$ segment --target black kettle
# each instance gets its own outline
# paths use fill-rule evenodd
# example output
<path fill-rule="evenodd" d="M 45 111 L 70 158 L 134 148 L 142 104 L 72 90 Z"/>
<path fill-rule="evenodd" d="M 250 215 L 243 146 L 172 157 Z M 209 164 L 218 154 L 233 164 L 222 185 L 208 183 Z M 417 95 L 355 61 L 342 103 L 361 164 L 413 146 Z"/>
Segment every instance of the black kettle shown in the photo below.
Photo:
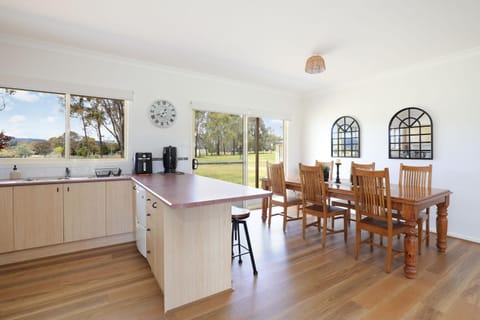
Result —
<path fill-rule="evenodd" d="M 176 172 L 177 164 L 177 148 L 172 146 L 168 146 L 163 148 L 163 159 L 164 173 L 174 173 Z"/>

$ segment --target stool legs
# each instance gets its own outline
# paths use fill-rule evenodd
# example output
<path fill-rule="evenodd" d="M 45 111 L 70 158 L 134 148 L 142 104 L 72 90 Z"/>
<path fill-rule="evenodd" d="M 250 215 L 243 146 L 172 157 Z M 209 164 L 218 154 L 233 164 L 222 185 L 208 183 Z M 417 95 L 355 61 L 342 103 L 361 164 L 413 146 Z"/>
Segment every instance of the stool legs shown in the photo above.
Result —
<path fill-rule="evenodd" d="M 239 258 L 239 264 L 242 264 L 242 255 L 249 253 L 250 257 L 254 275 L 258 274 L 254 258 L 250 239 L 247 225 L 245 220 L 236 219 L 232 219 L 232 259 L 238 256 Z M 242 246 L 240 240 L 240 229 L 239 224 L 243 224 L 246 238 L 247 242 L 247 247 Z M 238 250 L 238 254 L 236 255 L 233 254 L 233 250 L 235 245 L 237 246 Z M 244 248 L 247 252 L 242 253 L 240 248 Z M 234 241 L 235 240 L 238 242 L 234 243 Z"/>

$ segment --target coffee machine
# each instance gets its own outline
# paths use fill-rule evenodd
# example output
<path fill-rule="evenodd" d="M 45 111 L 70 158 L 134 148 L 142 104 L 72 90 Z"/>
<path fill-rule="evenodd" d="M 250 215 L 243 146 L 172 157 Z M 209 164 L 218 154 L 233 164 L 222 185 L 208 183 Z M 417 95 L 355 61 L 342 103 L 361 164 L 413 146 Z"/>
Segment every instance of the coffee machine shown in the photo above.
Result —
<path fill-rule="evenodd" d="M 177 151 L 176 147 L 170 146 L 163 148 L 163 159 L 164 173 L 176 173 L 177 163 Z"/>
<path fill-rule="evenodd" d="M 152 172 L 152 153 L 144 152 L 139 152 L 135 153 L 135 173 L 138 174 L 151 174 Z"/>

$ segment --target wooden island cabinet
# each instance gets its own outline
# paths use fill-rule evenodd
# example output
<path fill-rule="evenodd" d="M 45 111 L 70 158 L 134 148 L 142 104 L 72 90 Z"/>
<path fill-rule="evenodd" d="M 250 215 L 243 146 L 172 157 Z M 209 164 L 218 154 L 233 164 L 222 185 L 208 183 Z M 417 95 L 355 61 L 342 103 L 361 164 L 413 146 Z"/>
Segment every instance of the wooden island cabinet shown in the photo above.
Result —
<path fill-rule="evenodd" d="M 233 202 L 259 198 L 268 197 L 271 192 L 190 174 L 168 174 L 164 175 L 136 175 L 131 178 L 147 191 L 147 259 L 154 275 L 163 293 L 165 312 L 218 293 L 231 290 L 231 206 Z"/>

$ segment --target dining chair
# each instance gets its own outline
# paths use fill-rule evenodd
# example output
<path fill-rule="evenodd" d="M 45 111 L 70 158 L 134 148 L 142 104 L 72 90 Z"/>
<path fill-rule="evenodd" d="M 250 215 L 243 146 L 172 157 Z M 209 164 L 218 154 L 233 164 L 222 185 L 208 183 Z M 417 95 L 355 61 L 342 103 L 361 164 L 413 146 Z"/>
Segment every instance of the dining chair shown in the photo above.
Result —
<path fill-rule="evenodd" d="M 322 247 L 325 248 L 327 235 L 344 232 L 344 241 L 347 242 L 347 225 L 348 213 L 347 209 L 328 205 L 327 187 L 324 180 L 323 169 L 319 166 L 308 166 L 300 163 L 299 166 L 300 179 L 302 194 L 302 236 L 305 240 L 305 232 L 307 227 L 315 226 L 322 231 Z M 327 227 L 327 219 L 339 216 L 344 219 L 344 226 L 343 230 L 336 230 Z M 307 216 L 310 215 L 317 217 L 316 222 L 307 223 Z"/>
<path fill-rule="evenodd" d="M 393 257 L 403 254 L 403 250 L 393 250 L 393 237 L 406 232 L 408 228 L 402 220 L 393 220 L 392 211 L 389 172 L 388 168 L 381 170 L 365 170 L 352 168 L 354 198 L 356 217 L 356 231 L 354 255 L 358 260 L 359 250 L 361 245 L 366 244 L 370 245 L 371 250 L 375 247 L 385 248 L 387 252 L 386 259 L 386 272 L 390 274 L 391 268 L 391 262 Z M 381 243 L 374 242 L 373 233 L 387 238 L 387 245 L 386 247 Z M 361 235 L 362 230 L 369 232 L 369 238 L 362 240 Z"/>
<path fill-rule="evenodd" d="M 271 163 L 267 162 L 267 174 L 270 184 L 270 188 L 272 195 L 269 202 L 268 225 L 270 228 L 272 216 L 279 215 L 283 216 L 283 230 L 285 233 L 287 222 L 302 219 L 299 215 L 300 207 L 302 200 L 295 193 L 289 192 L 286 187 L 285 181 L 284 166 L 283 162 L 277 163 Z M 297 206 L 297 217 L 288 216 L 288 207 L 292 206 Z M 283 207 L 283 212 L 272 214 L 272 206 L 279 206 Z"/>
<path fill-rule="evenodd" d="M 432 172 L 432 165 L 422 166 L 415 166 L 405 165 L 402 163 L 400 164 L 399 181 L 399 187 L 408 186 L 417 187 L 423 189 L 431 190 Z M 418 238 L 418 254 L 420 255 L 422 252 L 422 243 L 424 240 L 427 247 L 429 245 L 430 227 L 430 208 L 425 209 L 427 210 L 421 212 L 417 220 Z M 425 235 L 423 229 L 424 221 L 425 223 Z"/>
<path fill-rule="evenodd" d="M 352 221 L 356 221 L 354 220 L 356 219 L 351 217 L 351 210 L 355 210 L 355 205 L 349 199 L 348 201 L 342 200 L 336 200 L 331 202 L 331 204 L 335 206 L 343 207 L 348 209 L 349 222 Z M 364 163 L 356 163 L 352 161 L 351 163 L 350 178 L 352 184 L 353 182 L 352 173 L 354 168 L 365 170 L 375 170 L 375 162 L 362 164 Z"/>

